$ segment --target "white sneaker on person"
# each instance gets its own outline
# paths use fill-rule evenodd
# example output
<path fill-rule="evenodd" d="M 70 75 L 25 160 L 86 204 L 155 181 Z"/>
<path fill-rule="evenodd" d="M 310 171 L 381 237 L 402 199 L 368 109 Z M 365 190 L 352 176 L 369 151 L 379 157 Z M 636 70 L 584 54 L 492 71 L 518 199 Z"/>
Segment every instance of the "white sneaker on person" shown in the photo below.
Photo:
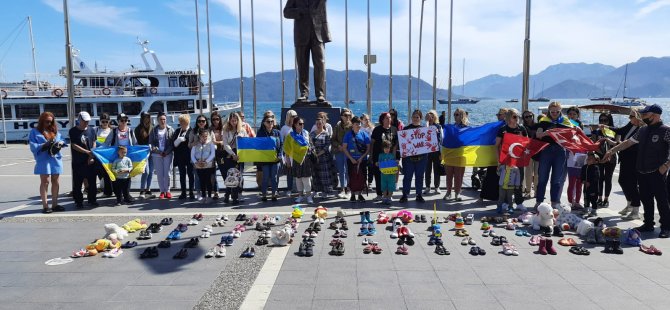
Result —
<path fill-rule="evenodd" d="M 347 195 L 343 192 L 339 192 L 337 195 L 338 198 L 342 199 L 346 199 L 347 197 Z"/>

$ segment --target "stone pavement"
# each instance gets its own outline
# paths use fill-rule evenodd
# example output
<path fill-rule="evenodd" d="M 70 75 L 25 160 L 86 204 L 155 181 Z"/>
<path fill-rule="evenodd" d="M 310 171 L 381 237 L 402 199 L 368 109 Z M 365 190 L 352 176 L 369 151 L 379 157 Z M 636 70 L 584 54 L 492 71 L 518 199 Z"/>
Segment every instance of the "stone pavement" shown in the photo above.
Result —
<path fill-rule="evenodd" d="M 406 208 L 430 218 L 434 201 L 441 217 L 453 212 L 474 213 L 476 220 L 484 215 L 493 215 L 493 203 L 476 203 L 475 192 L 468 191 L 463 203 L 443 203 L 440 195 L 427 196 L 427 203 L 394 204 L 388 208 L 371 202 L 356 205 L 340 199 L 322 202 L 332 216 L 338 208 L 348 212 L 349 237 L 344 240 L 346 253 L 338 258 L 329 255 L 332 231 L 326 228 L 317 236 L 314 257 L 296 257 L 300 236 L 290 247 L 256 247 L 256 258 L 238 258 L 242 251 L 255 242 L 258 232 L 251 230 L 243 233 L 223 258 L 204 259 L 207 249 L 217 243 L 222 233 L 235 227 L 234 216 L 240 213 L 289 216 L 292 203 L 286 197 L 275 203 L 261 202 L 253 191 L 246 191 L 244 203 L 238 206 L 159 200 L 141 201 L 131 206 L 112 207 L 113 199 L 101 199 L 102 207 L 74 210 L 68 197 L 62 201 L 68 212 L 43 215 L 36 201 L 38 180 L 32 173 L 32 164 L 25 146 L 14 145 L 0 151 L 0 186 L 3 190 L 0 209 L 0 309 L 69 309 L 82 306 L 109 309 L 214 309 L 482 309 L 539 309 L 664 309 L 670 298 L 670 261 L 666 256 L 648 256 L 631 247 L 624 247 L 624 255 L 601 254 L 602 246 L 584 245 L 591 250 L 591 256 L 576 256 L 569 253 L 568 248 L 557 245 L 557 256 L 533 254 L 536 248 L 528 245 L 528 237 L 518 237 L 501 227 L 496 230 L 519 248 L 520 256 L 508 257 L 498 253 L 500 248 L 489 244 L 490 238 L 481 237 L 478 220 L 467 228 L 479 246 L 487 251 L 486 256 L 470 256 L 469 246 L 460 246 L 460 238 L 453 236 L 453 223 L 442 224 L 445 244 L 451 255 L 439 257 L 428 244 L 428 224 L 410 223 L 416 242 L 405 256 L 395 255 L 395 240 L 389 238 L 390 231 L 379 225 L 377 236 L 371 237 L 383 247 L 383 254 L 363 254 L 362 236 L 357 238 L 359 211 L 391 211 Z M 120 225 L 137 216 L 151 223 L 170 216 L 176 223 L 117 258 L 88 257 L 75 259 L 72 263 L 49 267 L 43 263 L 51 258 L 68 256 L 71 252 L 104 235 L 103 224 L 113 222 Z M 205 221 L 191 228 L 168 249 L 161 249 L 159 258 L 143 260 L 138 257 L 145 247 L 157 245 L 178 222 L 185 222 L 195 213 L 205 213 Z M 189 258 L 175 261 L 173 256 L 189 238 L 200 235 L 200 228 L 222 212 L 232 217 L 225 227 L 215 228 L 211 238 L 202 240 L 199 248 L 189 249 Z M 626 228 L 639 225 L 640 221 L 622 222 L 616 214 L 626 203 L 616 183 L 609 208 L 599 211 L 608 224 Z M 643 242 L 670 252 L 670 241 L 657 238 L 657 232 L 643 235 Z M 61 193 L 70 191 L 69 168 L 62 177 Z M 307 215 L 298 230 L 300 235 L 309 224 Z M 307 206 L 306 214 L 311 214 L 315 206 Z M 249 175 L 247 187 L 254 182 Z M 135 240 L 136 233 L 125 240 Z"/>

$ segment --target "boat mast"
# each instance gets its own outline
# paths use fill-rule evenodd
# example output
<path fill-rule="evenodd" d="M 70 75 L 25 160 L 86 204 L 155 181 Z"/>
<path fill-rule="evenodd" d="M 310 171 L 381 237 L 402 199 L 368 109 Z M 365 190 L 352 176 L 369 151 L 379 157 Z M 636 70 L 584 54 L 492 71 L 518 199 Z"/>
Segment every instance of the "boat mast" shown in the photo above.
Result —
<path fill-rule="evenodd" d="M 345 0 L 345 104 L 346 108 L 349 108 L 349 100 L 350 102 L 349 95 L 349 65 L 348 42 L 348 2 L 349 1 Z"/>
<path fill-rule="evenodd" d="M 239 14 L 238 12 L 239 22 L 239 49 L 240 71 L 240 92 L 239 97 L 241 108 L 241 110 L 244 110 L 244 89 L 243 66 L 243 56 L 242 51 L 243 53 L 242 36 L 242 0 L 238 0 L 238 8 Z"/>
<path fill-rule="evenodd" d="M 366 63 L 367 65 L 367 80 L 366 84 L 367 110 L 368 115 L 371 115 L 371 90 L 372 86 L 371 71 L 372 62 L 371 51 L 371 41 L 370 8 L 370 0 L 367 0 L 367 59 Z"/>
<path fill-rule="evenodd" d="M 195 0 L 195 6 L 196 28 L 196 33 L 197 57 L 198 79 L 198 89 L 199 113 L 202 114 L 203 112 L 202 102 L 201 77 L 201 66 L 200 53 L 199 30 L 199 23 L 198 4 L 198 0 Z"/>
<path fill-rule="evenodd" d="M 424 14 L 425 0 L 422 0 L 421 6 L 420 21 L 419 41 L 418 54 L 418 64 L 417 68 L 418 72 L 417 79 L 417 90 L 416 109 L 420 111 L 420 88 L 422 80 L 421 79 L 421 67 L 422 45 L 422 38 L 423 22 Z"/>
<path fill-rule="evenodd" d="M 212 81 L 211 58 L 211 49 L 210 38 L 209 15 L 209 0 L 206 0 L 206 19 L 207 37 L 208 71 L 208 107 L 213 106 L 213 89 Z"/>
<path fill-rule="evenodd" d="M 626 95 L 627 81 L 627 71 L 628 65 L 627 63 L 625 67 L 624 82 L 623 87 L 622 100 L 625 100 L 626 98 L 625 93 Z"/>
<path fill-rule="evenodd" d="M 436 111 L 436 88 L 437 84 L 436 71 L 436 67 L 437 41 L 437 4 L 438 0 L 435 0 L 434 17 L 434 47 L 433 68 L 433 88 L 432 109 Z"/>
<path fill-rule="evenodd" d="M 38 88 L 38 91 L 40 88 L 40 83 L 37 68 L 36 61 L 36 57 L 34 40 L 32 26 L 32 20 L 31 16 L 26 17 L 28 20 L 29 30 L 31 45 L 32 54 L 33 68 L 34 71 L 36 84 Z"/>
<path fill-rule="evenodd" d="M 526 9 L 525 32 L 524 46 L 523 65 L 522 93 L 522 112 L 528 110 L 529 80 L 529 69 L 530 47 L 530 22 L 531 0 L 526 0 Z"/>
<path fill-rule="evenodd" d="M 393 89 L 393 46 L 392 42 L 393 38 L 393 0 L 389 0 L 390 7 L 389 14 L 389 27 L 390 31 L 389 40 L 389 94 L 388 105 L 389 111 L 392 107 Z"/>
<path fill-rule="evenodd" d="M 284 65 L 284 46 L 283 23 L 283 0 L 280 0 L 279 12 L 280 18 L 280 42 L 281 64 L 281 107 L 284 108 L 285 104 L 285 88 Z"/>
<path fill-rule="evenodd" d="M 256 78 L 255 55 L 255 43 L 254 20 L 254 2 L 255 1 L 251 0 L 250 4 L 251 6 L 251 28 L 252 50 L 252 71 L 253 79 L 252 83 L 253 95 L 253 124 L 256 128 L 257 105 L 256 86 Z"/>
<path fill-rule="evenodd" d="M 462 96 L 465 97 L 464 86 L 465 88 L 465 81 L 464 77 L 465 67 L 465 58 L 463 58 L 462 73 Z"/>
<path fill-rule="evenodd" d="M 63 0 L 64 24 L 65 37 L 66 59 L 67 81 L 67 87 L 68 101 L 67 105 L 68 117 L 69 123 L 68 121 L 69 128 L 75 127 L 75 116 L 74 91 L 70 91 L 74 88 L 73 76 L 72 53 L 72 46 L 70 40 L 69 20 L 68 7 L 67 0 Z"/>
<path fill-rule="evenodd" d="M 449 70 L 448 75 L 449 73 L 448 84 L 448 104 L 447 119 L 447 123 L 451 123 L 451 119 L 452 115 L 451 111 L 452 97 L 452 57 L 453 23 L 453 0 L 450 0 L 450 24 L 449 29 L 450 33 L 449 38 Z"/>

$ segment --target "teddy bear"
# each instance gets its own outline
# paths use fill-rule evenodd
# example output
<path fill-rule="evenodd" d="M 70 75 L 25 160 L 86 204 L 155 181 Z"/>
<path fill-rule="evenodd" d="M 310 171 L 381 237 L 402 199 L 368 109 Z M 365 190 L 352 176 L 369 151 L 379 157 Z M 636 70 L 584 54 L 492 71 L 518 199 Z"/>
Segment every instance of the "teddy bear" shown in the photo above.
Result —
<path fill-rule="evenodd" d="M 547 203 L 540 203 L 537 208 L 538 213 L 533 216 L 531 221 L 533 230 L 542 230 L 546 234 L 551 234 L 553 231 L 553 226 L 555 225 L 555 221 L 552 207 Z"/>
<path fill-rule="evenodd" d="M 117 234 L 111 233 L 108 238 L 104 238 L 98 239 L 86 246 L 85 248 L 88 252 L 88 256 L 93 256 L 99 253 L 109 250 L 121 247 L 121 243 L 118 238 Z"/>
<path fill-rule="evenodd" d="M 315 210 L 314 213 L 313 218 L 325 219 L 328 217 L 327 208 L 326 208 L 322 206 L 318 206 Z"/>
<path fill-rule="evenodd" d="M 115 234 L 117 236 L 118 240 L 122 240 L 129 235 L 128 231 L 127 231 L 116 224 L 115 223 L 111 223 L 109 224 L 105 224 L 104 227 L 106 233 L 104 237 L 105 238 L 109 238 L 111 234 Z"/>
<path fill-rule="evenodd" d="M 289 224 L 286 224 L 282 229 L 277 231 L 273 231 L 271 238 L 271 241 L 273 245 L 278 246 L 285 246 L 289 244 L 291 240 L 291 235 L 293 230 Z"/>
<path fill-rule="evenodd" d="M 557 218 L 557 224 L 561 226 L 563 230 L 576 230 L 578 226 L 584 219 L 579 216 L 575 214 L 571 213 L 571 206 L 567 204 L 561 205 L 558 209 L 559 214 Z"/>
<path fill-rule="evenodd" d="M 147 226 L 146 222 L 142 221 L 138 218 L 135 219 L 130 221 L 126 223 L 121 227 L 130 233 L 147 228 Z"/>

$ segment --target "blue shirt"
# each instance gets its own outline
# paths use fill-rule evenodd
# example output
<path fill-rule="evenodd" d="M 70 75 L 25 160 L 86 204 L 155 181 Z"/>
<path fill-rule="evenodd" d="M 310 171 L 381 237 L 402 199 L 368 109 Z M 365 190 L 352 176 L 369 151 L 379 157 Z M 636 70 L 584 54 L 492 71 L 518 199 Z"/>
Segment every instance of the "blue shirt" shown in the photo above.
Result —
<path fill-rule="evenodd" d="M 366 152 L 368 146 L 371 142 L 370 138 L 365 131 L 361 130 L 356 134 L 352 129 L 345 134 L 343 141 L 347 146 L 347 150 L 353 159 L 359 160 L 365 151 Z"/>

